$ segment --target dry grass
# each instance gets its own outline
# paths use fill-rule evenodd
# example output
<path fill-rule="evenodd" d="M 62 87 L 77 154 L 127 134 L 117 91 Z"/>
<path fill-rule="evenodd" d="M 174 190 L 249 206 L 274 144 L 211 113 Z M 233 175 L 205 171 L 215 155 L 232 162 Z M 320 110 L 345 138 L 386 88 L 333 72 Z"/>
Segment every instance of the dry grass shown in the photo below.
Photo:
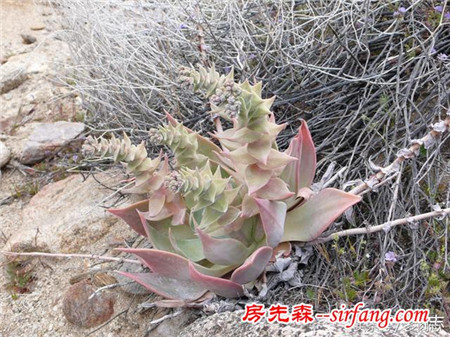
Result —
<path fill-rule="evenodd" d="M 161 123 L 164 109 L 171 111 L 192 128 L 204 133 L 212 128 L 205 103 L 177 86 L 177 70 L 180 65 L 215 63 L 218 69 L 226 71 L 233 65 L 239 78 L 263 82 L 266 96 L 277 95 L 274 111 L 279 122 L 288 122 L 289 126 L 279 139 L 281 147 L 285 147 L 302 117 L 308 121 L 319 154 L 318 173 L 320 177 L 332 161 L 338 169 L 346 167 L 334 186 L 348 189 L 356 181 L 368 177 L 375 165 L 384 166 L 393 160 L 397 151 L 426 133 L 428 125 L 443 118 L 449 109 L 450 63 L 444 56 L 450 54 L 450 21 L 434 9 L 440 1 L 354 1 L 350 0 L 258 1 L 149 1 L 122 1 L 66 0 L 58 7 L 65 13 L 67 34 L 76 62 L 70 83 L 85 96 L 87 107 L 94 112 L 90 121 L 94 132 L 125 131 L 137 140 L 144 137 L 149 127 Z M 354 303 L 360 300 L 385 308 L 428 307 L 440 316 L 449 315 L 450 298 L 445 286 L 450 276 L 448 256 L 449 222 L 448 218 L 414 223 L 388 231 L 319 245 L 307 266 L 303 266 L 302 283 L 309 285 L 287 291 L 281 286 L 271 293 L 268 301 L 314 302 L 316 310 L 328 310 L 341 301 Z M 353 214 L 333 225 L 331 230 L 381 224 L 392 220 L 430 211 L 435 204 L 449 208 L 450 147 L 448 133 L 435 148 L 421 151 L 418 159 L 403 165 L 401 174 L 385 185 L 365 196 L 363 202 L 353 210 Z M 387 252 L 395 252 L 396 262 L 385 261 Z M 405 7 L 405 13 L 395 14 L 399 7 Z"/>

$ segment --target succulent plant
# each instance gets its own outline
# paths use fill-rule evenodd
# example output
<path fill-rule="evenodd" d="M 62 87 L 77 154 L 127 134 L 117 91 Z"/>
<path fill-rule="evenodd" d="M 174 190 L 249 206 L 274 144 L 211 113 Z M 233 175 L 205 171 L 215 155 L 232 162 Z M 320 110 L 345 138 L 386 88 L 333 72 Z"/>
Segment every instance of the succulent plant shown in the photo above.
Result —
<path fill-rule="evenodd" d="M 277 150 L 276 138 L 286 125 L 277 125 L 270 109 L 275 98 L 263 99 L 261 95 L 262 83 L 250 85 L 248 81 L 241 83 L 234 82 L 232 71 L 226 77 L 216 72 L 214 68 L 197 70 L 185 68 L 181 70 L 181 84 L 192 88 L 210 101 L 213 118 L 220 116 L 232 122 L 232 127 L 226 130 L 219 129 L 212 136 L 215 142 L 187 128 L 167 114 L 168 124 L 149 131 L 151 142 L 168 146 L 174 154 L 173 165 L 169 165 L 168 156 L 161 153 L 156 159 L 148 159 L 144 144 L 133 146 L 125 134 L 122 141 L 113 137 L 109 140 L 89 138 L 84 147 L 86 152 L 112 157 L 117 162 L 124 162 L 129 172 L 135 174 L 135 184 L 127 192 L 146 194 L 146 199 L 121 209 L 109 209 L 111 213 L 121 218 L 138 233 L 148 238 L 154 248 L 148 249 L 123 248 L 123 252 L 135 254 L 150 271 L 146 273 L 122 273 L 152 291 L 167 298 L 184 302 L 193 302 L 209 291 L 225 297 L 237 297 L 244 294 L 244 286 L 250 286 L 264 271 L 280 244 L 292 241 L 309 241 L 318 237 L 339 216 L 348 208 L 359 201 L 360 197 L 329 187 L 316 193 L 310 189 L 316 170 L 316 152 L 307 124 L 303 120 L 296 136 L 292 139 L 286 152 Z"/>

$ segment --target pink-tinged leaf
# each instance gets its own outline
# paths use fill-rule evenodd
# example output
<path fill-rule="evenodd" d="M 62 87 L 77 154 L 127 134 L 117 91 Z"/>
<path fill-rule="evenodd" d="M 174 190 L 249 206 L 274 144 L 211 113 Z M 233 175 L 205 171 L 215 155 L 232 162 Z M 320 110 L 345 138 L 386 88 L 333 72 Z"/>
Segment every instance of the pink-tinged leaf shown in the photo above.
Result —
<path fill-rule="evenodd" d="M 265 246 L 258 249 L 250 256 L 246 260 L 243 265 L 238 268 L 233 272 L 230 280 L 239 284 L 245 284 L 249 282 L 253 281 L 263 272 L 271 257 L 273 252 L 271 247 Z"/>
<path fill-rule="evenodd" d="M 189 271 L 189 261 L 185 258 L 177 254 L 155 249 L 147 249 L 121 248 L 117 250 L 137 255 L 145 265 L 153 272 L 162 276 L 182 280 L 190 280 Z"/>
<path fill-rule="evenodd" d="M 274 149 L 270 149 L 268 160 L 266 165 L 260 162 L 258 164 L 259 167 L 268 170 L 277 170 L 279 171 L 285 168 L 287 164 L 298 161 L 298 159 L 290 156 L 284 152 L 280 152 Z"/>
<path fill-rule="evenodd" d="M 226 279 L 205 275 L 201 273 L 196 270 L 192 263 L 190 263 L 190 274 L 191 280 L 195 282 L 199 285 L 213 292 L 218 295 L 229 298 L 233 298 L 243 296 L 243 288 L 241 285 Z"/>
<path fill-rule="evenodd" d="M 220 226 L 227 227 L 228 225 L 233 223 L 238 218 L 240 214 L 240 210 L 237 207 L 231 206 L 230 205 L 226 213 L 219 218 L 217 222 Z"/>
<path fill-rule="evenodd" d="M 242 206 L 242 210 L 241 217 L 244 218 L 249 218 L 259 213 L 259 208 L 255 201 L 254 197 L 246 195 L 245 195 L 243 199 Z"/>
<path fill-rule="evenodd" d="M 168 229 L 167 222 L 165 221 L 152 222 L 152 224 L 148 224 L 147 220 L 144 215 L 144 213 L 138 212 L 141 219 L 141 223 L 145 229 L 147 237 L 152 244 L 154 248 L 165 251 L 171 252 L 175 252 L 174 248 L 168 237 Z"/>
<path fill-rule="evenodd" d="M 272 171 L 264 170 L 260 168 L 255 164 L 248 166 L 245 171 L 245 175 L 246 181 L 248 188 L 248 193 L 251 195 L 259 189 L 268 183 L 272 175 Z"/>
<path fill-rule="evenodd" d="M 276 247 L 279 243 L 283 235 L 286 216 L 287 205 L 283 202 L 279 201 L 272 201 L 263 199 L 255 198 L 255 200 L 258 206 L 260 211 L 260 215 L 262 223 L 266 237 L 266 241 L 269 247 Z"/>
<path fill-rule="evenodd" d="M 249 165 L 254 164 L 258 162 L 258 160 L 249 155 L 246 146 L 242 146 L 237 149 L 230 152 L 222 152 L 221 154 L 222 156 L 230 159 L 234 165 L 238 164 L 242 164 Z"/>
<path fill-rule="evenodd" d="M 264 164 L 267 164 L 268 159 L 270 152 L 271 147 L 272 149 L 272 143 L 273 141 L 270 135 L 262 135 L 260 139 L 247 145 L 247 150 L 250 155 L 259 161 L 260 161 Z"/>
<path fill-rule="evenodd" d="M 321 191 L 316 195 L 300 206 L 291 211 L 287 214 L 284 233 L 282 241 L 310 241 L 315 239 L 333 223 L 346 209 L 360 201 L 361 197 L 333 188 L 328 188 Z"/>
<path fill-rule="evenodd" d="M 147 212 L 149 208 L 149 200 L 144 200 L 139 202 L 135 203 L 124 208 L 114 209 L 108 209 L 108 213 L 109 212 L 118 217 L 124 220 L 131 228 L 142 236 L 146 236 L 146 232 L 141 222 L 140 215 L 139 217 L 138 211 L 143 212 Z"/>
<path fill-rule="evenodd" d="M 151 291 L 166 298 L 174 300 L 182 300 L 188 302 L 194 301 L 207 292 L 207 289 L 193 281 L 187 280 L 179 280 L 152 273 L 137 273 L 117 272 L 135 281 Z"/>
<path fill-rule="evenodd" d="M 299 198 L 303 198 L 304 200 L 308 200 L 315 195 L 314 194 L 314 193 L 310 188 L 306 187 L 302 187 L 304 188 L 300 188 L 297 194 L 298 199 Z"/>
<path fill-rule="evenodd" d="M 197 227 L 197 232 L 201 241 L 202 241 L 204 255 L 206 259 L 215 264 L 222 265 L 239 265 L 248 257 L 249 253 L 248 249 L 241 242 L 234 239 L 228 238 L 220 239 L 211 237 L 207 234 L 198 228 Z"/>
<path fill-rule="evenodd" d="M 173 233 L 172 229 L 169 228 L 169 232 L 168 236 L 170 241 L 176 252 L 186 257 L 190 260 L 196 262 L 205 259 L 201 242 L 198 238 L 192 239 L 177 239 Z"/>
<path fill-rule="evenodd" d="M 144 264 L 154 272 L 172 278 L 189 279 L 189 274 L 186 269 L 189 262 L 187 259 L 177 254 L 165 251 L 154 249 L 142 249 L 122 248 L 118 248 L 118 250 L 134 254 L 140 258 Z M 195 268 L 199 270 L 201 273 L 217 277 L 224 275 L 235 268 L 232 266 L 225 266 L 213 265 L 209 267 L 205 267 L 199 264 L 194 264 Z M 171 264 L 174 266 L 167 266 L 167 264 Z"/>
<path fill-rule="evenodd" d="M 309 187 L 312 183 L 314 178 L 316 166 L 316 153 L 313 141 L 306 123 L 303 119 L 297 136 L 292 139 L 288 148 L 285 153 L 298 159 L 297 161 L 289 163 L 286 167 L 281 176 L 284 181 L 289 184 L 290 190 L 296 193 L 303 187 Z"/>
<path fill-rule="evenodd" d="M 279 178 L 275 177 L 272 177 L 267 184 L 254 193 L 255 196 L 262 199 L 273 200 L 284 200 L 294 195 L 294 193 L 289 191 L 288 187 L 287 187 L 285 182 Z"/>
<path fill-rule="evenodd" d="M 238 129 L 237 130 L 233 128 L 225 130 L 221 132 L 217 132 L 211 136 L 218 139 L 224 139 L 239 143 L 244 144 L 256 141 L 260 138 L 260 132 L 257 132 L 249 129 L 245 127 Z"/>
<path fill-rule="evenodd" d="M 276 261 L 277 256 L 283 255 L 281 256 L 287 257 L 289 256 L 291 252 L 292 246 L 290 242 L 283 242 L 279 244 L 273 249 L 273 251 L 272 256 L 270 260 L 270 262 L 272 262 Z"/>
<path fill-rule="evenodd" d="M 164 193 L 163 194 L 161 190 L 151 194 L 149 198 L 149 209 L 147 214 L 150 216 L 155 216 L 160 213 L 166 201 L 166 197 Z"/>

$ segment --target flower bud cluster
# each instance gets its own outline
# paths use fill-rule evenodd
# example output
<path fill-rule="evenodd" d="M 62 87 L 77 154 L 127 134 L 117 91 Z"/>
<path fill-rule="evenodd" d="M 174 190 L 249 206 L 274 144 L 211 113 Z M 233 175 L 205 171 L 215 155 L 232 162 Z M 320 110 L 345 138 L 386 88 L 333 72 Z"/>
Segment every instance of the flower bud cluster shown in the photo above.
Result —
<path fill-rule="evenodd" d="M 241 102 L 239 101 L 239 97 L 242 92 L 238 84 L 233 81 L 232 79 L 228 79 L 222 87 L 216 89 L 215 94 L 210 97 L 210 102 L 212 106 L 220 107 L 224 109 L 223 112 L 227 117 L 234 118 L 239 113 Z"/>
<path fill-rule="evenodd" d="M 166 187 L 167 188 L 172 191 L 172 192 L 177 193 L 181 191 L 184 185 L 184 180 L 180 174 L 176 171 L 172 171 L 169 175 L 165 177 L 165 181 L 164 183 Z"/>
<path fill-rule="evenodd" d="M 191 69 L 186 67 L 181 67 L 180 66 L 178 74 L 179 72 L 178 82 L 180 86 L 184 89 L 188 90 L 192 90 L 194 85 L 194 80 L 191 75 Z"/>

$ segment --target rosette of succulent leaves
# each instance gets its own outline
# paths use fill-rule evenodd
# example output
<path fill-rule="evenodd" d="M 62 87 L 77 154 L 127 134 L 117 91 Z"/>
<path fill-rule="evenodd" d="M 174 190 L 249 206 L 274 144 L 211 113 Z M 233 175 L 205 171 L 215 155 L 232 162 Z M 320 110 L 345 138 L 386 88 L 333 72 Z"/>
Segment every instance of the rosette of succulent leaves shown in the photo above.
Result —
<path fill-rule="evenodd" d="M 144 144 L 133 145 L 125 134 L 121 140 L 114 137 L 108 140 L 88 138 L 84 150 L 125 164 L 129 173 L 135 176 L 134 186 L 126 192 L 146 195 L 145 199 L 127 207 L 108 211 L 122 219 L 135 231 L 149 240 L 153 249 L 123 248 L 123 252 L 135 254 L 150 271 L 143 273 L 122 273 L 157 294 L 168 299 L 190 304 L 209 292 L 229 298 L 244 295 L 244 287 L 251 288 L 283 243 L 285 248 L 290 241 L 309 241 L 316 238 L 349 207 L 360 201 L 360 197 L 334 188 L 326 188 L 314 194 L 310 188 L 315 174 L 316 152 L 307 124 L 303 120 L 296 136 L 291 141 L 287 150 L 279 152 L 275 138 L 286 126 L 277 124 L 270 108 L 275 98 L 265 99 L 261 97 L 262 84 L 235 83 L 232 71 L 226 77 L 212 69 L 181 69 L 181 83 L 209 99 L 212 114 L 232 122 L 232 127 L 225 130 L 219 129 L 211 136 L 215 142 L 185 127 L 169 115 L 167 124 L 149 131 L 149 137 L 152 142 L 166 145 L 173 153 L 173 163 L 169 164 L 168 156 L 162 153 L 157 158 L 149 159 Z"/>

